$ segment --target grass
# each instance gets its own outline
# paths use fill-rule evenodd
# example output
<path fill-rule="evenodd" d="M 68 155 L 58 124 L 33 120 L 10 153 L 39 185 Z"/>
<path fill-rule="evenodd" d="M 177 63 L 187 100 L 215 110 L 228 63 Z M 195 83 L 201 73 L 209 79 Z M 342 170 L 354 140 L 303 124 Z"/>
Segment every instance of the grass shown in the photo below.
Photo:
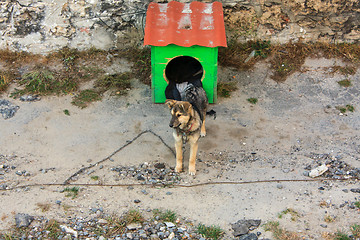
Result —
<path fill-rule="evenodd" d="M 238 89 L 236 85 L 236 82 L 219 82 L 217 85 L 217 93 L 219 97 L 228 98 L 231 96 L 231 92 L 236 91 Z"/>
<path fill-rule="evenodd" d="M 37 205 L 42 212 L 46 212 L 50 210 L 51 205 L 48 203 L 37 203 Z"/>
<path fill-rule="evenodd" d="M 68 109 L 66 109 L 63 111 L 65 115 L 70 116 L 70 113 Z"/>
<path fill-rule="evenodd" d="M 335 222 L 336 217 L 330 216 L 332 215 L 327 214 L 326 216 L 325 214 L 324 221 L 328 223 Z"/>
<path fill-rule="evenodd" d="M 91 176 L 91 179 L 94 180 L 98 180 L 99 178 L 99 176 Z"/>
<path fill-rule="evenodd" d="M 91 89 L 85 89 L 87 90 L 80 91 L 73 99 L 72 104 L 81 108 L 83 108 L 87 107 L 90 103 L 101 100 L 101 93 L 95 90 Z"/>
<path fill-rule="evenodd" d="M 344 114 L 345 113 L 348 111 L 350 112 L 354 112 L 355 110 L 355 109 L 352 105 L 348 104 L 345 106 L 337 106 L 336 109 L 337 109 L 342 113 Z"/>
<path fill-rule="evenodd" d="M 355 207 L 356 207 L 360 209 L 360 202 L 358 201 L 357 201 L 354 203 Z"/>
<path fill-rule="evenodd" d="M 127 225 L 131 223 L 141 223 L 145 221 L 144 217 L 141 214 L 138 210 L 130 210 L 121 217 L 111 217 L 107 219 L 108 223 L 107 226 L 109 230 L 103 235 L 108 236 L 112 236 L 116 234 L 120 234 L 124 233 L 125 230 Z"/>
<path fill-rule="evenodd" d="M 197 232 L 200 234 L 204 237 L 208 239 L 213 239 L 215 240 L 220 239 L 224 232 L 223 231 L 220 227 L 214 225 L 210 226 L 206 226 L 202 224 L 199 224 L 197 228 Z"/>
<path fill-rule="evenodd" d="M 80 187 L 73 187 L 71 188 L 67 187 L 62 191 L 68 193 L 64 196 L 68 197 L 72 197 L 72 199 L 76 198 L 78 196 L 79 188 Z"/>
<path fill-rule="evenodd" d="M 45 227 L 45 230 L 49 232 L 48 235 L 49 238 L 52 239 L 57 239 L 59 236 L 61 232 L 60 225 L 56 220 L 49 220 L 49 221 Z"/>
<path fill-rule="evenodd" d="M 140 223 L 144 222 L 144 218 L 138 210 L 133 209 L 133 210 L 128 211 L 124 216 L 124 220 L 127 224 L 134 223 Z"/>
<path fill-rule="evenodd" d="M 99 79 L 95 82 L 95 88 L 98 88 L 104 91 L 111 89 L 115 90 L 117 95 L 123 95 L 127 93 L 127 92 L 131 87 L 131 83 L 130 81 L 133 75 L 129 72 L 125 72 L 125 73 L 106 75 Z"/>
<path fill-rule="evenodd" d="M 288 231 L 280 227 L 280 226 L 279 222 L 271 221 L 267 223 L 264 226 L 265 231 L 271 231 L 275 240 L 298 240 L 303 239 L 296 234 L 296 233 Z"/>
<path fill-rule="evenodd" d="M 154 209 L 153 212 L 154 218 L 156 218 L 158 220 L 167 222 L 171 222 L 175 223 L 177 218 L 177 214 L 174 211 L 168 210 L 163 211 L 158 209 Z"/>
<path fill-rule="evenodd" d="M 355 224 L 351 226 L 350 229 L 352 233 L 352 235 L 356 238 L 360 238 L 360 225 L 356 224 Z"/>
<path fill-rule="evenodd" d="M 252 104 L 256 104 L 258 101 L 258 99 L 256 98 L 248 98 L 247 101 Z"/>
<path fill-rule="evenodd" d="M 298 212 L 297 212 L 291 208 L 288 208 L 284 210 L 280 213 L 279 212 L 278 218 L 280 218 L 281 219 L 284 215 L 289 214 L 291 215 L 291 219 L 292 221 L 296 221 L 299 217 L 299 216 Z"/>
<path fill-rule="evenodd" d="M 338 84 L 343 87 L 350 87 L 352 85 L 350 80 L 346 79 L 340 81 L 338 81 Z"/>

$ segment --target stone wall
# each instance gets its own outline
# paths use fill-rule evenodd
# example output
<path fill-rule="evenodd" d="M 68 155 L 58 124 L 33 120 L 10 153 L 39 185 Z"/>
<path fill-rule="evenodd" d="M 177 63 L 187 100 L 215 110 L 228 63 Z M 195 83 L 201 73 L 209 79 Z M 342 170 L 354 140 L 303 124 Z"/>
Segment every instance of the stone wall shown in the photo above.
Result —
<path fill-rule="evenodd" d="M 0 48 L 44 54 L 66 46 L 73 48 L 86 49 L 93 47 L 106 50 L 114 48 L 122 48 L 135 45 L 142 45 L 143 31 L 145 24 L 146 10 L 150 0 L 0 0 Z M 360 42 L 360 1 L 356 0 L 256 0 L 223 0 L 224 12 L 228 38 L 243 41 L 258 39 L 263 40 L 270 40 L 275 43 L 283 43 L 293 40 L 339 42 Z"/>

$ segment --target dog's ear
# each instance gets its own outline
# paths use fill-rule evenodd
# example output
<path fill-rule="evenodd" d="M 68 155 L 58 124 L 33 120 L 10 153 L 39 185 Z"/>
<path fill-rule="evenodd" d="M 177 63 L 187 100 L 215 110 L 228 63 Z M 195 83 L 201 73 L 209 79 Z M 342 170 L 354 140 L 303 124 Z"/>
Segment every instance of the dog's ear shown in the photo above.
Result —
<path fill-rule="evenodd" d="M 188 102 L 183 102 L 181 105 L 184 112 L 190 113 L 192 110 L 192 105 Z"/>
<path fill-rule="evenodd" d="M 170 99 L 166 99 L 165 104 L 170 108 L 168 109 L 172 109 L 176 102 L 176 100 Z"/>

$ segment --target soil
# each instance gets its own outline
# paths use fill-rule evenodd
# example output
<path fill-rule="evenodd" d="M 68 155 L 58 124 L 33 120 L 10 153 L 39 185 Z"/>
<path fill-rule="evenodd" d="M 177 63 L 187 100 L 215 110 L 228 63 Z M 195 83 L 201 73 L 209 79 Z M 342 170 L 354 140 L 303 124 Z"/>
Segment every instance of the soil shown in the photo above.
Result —
<path fill-rule="evenodd" d="M 4 189 L 0 191 L 1 206 L 0 211 L 0 231 L 8 230 L 14 227 L 14 214 L 21 213 L 64 221 L 70 216 L 88 216 L 93 208 L 102 208 L 105 213 L 120 215 L 132 208 L 145 212 L 149 209 L 169 209 L 182 216 L 207 225 L 217 225 L 226 231 L 225 239 L 232 238 L 231 224 L 243 219 L 260 219 L 262 224 L 256 231 L 262 232 L 261 238 L 272 238 L 272 233 L 264 231 L 263 224 L 270 221 L 279 221 L 281 226 L 307 239 L 321 239 L 325 232 L 349 231 L 350 226 L 360 222 L 360 210 L 351 206 L 360 198 L 360 194 L 349 190 L 359 188 L 359 183 L 356 179 L 356 168 L 360 168 L 360 139 L 358 134 L 360 119 L 360 71 L 348 76 L 332 72 L 330 68 L 347 65 L 341 59 L 307 59 L 301 72 L 293 73 L 284 83 L 278 83 L 271 79 L 271 70 L 266 62 L 258 63 L 253 70 L 240 72 L 227 68 L 219 68 L 219 81 L 232 81 L 237 83 L 238 90 L 232 93 L 230 98 L 219 98 L 217 103 L 209 107 L 217 112 L 217 119 L 207 118 L 207 137 L 200 139 L 197 166 L 197 175 L 193 177 L 184 172 L 177 175 L 172 172 L 175 164 L 172 130 L 168 126 L 170 115 L 166 105 L 151 103 L 151 91 L 149 87 L 135 80 L 132 89 L 127 96 L 118 97 L 110 95 L 84 109 L 71 105 L 72 95 L 44 97 L 39 101 L 25 102 L 10 98 L 5 93 L 1 97 L 20 107 L 14 117 L 7 119 L 0 118 L 0 164 L 3 168 L 0 182 Z M 145 180 L 135 175 L 121 175 L 120 167 L 137 168 L 146 165 L 152 166 L 157 163 L 164 163 L 169 172 L 171 185 L 141 185 Z M 346 171 L 341 174 L 332 174 L 330 180 L 320 180 L 322 176 L 314 179 L 307 176 L 308 171 L 322 164 L 330 165 L 334 163 L 346 165 Z M 69 184 L 82 184 L 77 198 L 66 197 L 62 184 L 72 176 L 76 176 L 69 180 Z M 279 218 L 279 214 L 287 209 L 293 209 L 298 215 L 294 220 L 288 213 Z M 342 113 L 337 109 L 351 104 L 356 111 Z M 348 78 L 353 84 L 349 87 L 342 87 L 337 82 Z M 188 165 L 188 146 L 185 150 L 184 170 Z M 43 212 L 38 204 L 50 204 L 50 209 Z M 258 98 L 257 104 L 248 103 L 247 98 Z M 131 188 L 120 184 L 136 184 Z M 85 184 L 98 184 L 107 186 L 90 186 Z M 189 186 L 193 187 L 179 187 L 178 184 Z M 334 221 L 326 220 L 329 215 Z M 64 114 L 67 109 L 70 115 Z"/>

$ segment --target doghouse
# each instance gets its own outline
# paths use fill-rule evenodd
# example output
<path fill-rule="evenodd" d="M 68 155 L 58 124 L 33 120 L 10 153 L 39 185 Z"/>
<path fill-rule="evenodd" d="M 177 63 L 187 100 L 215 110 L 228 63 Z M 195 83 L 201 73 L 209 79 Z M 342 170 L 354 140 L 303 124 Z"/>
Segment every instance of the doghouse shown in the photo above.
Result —
<path fill-rule="evenodd" d="M 152 93 L 152 100 L 156 103 L 161 103 L 165 102 L 165 90 L 168 84 L 172 81 L 180 82 L 187 81 L 188 78 L 201 78 L 203 87 L 207 94 L 210 103 L 215 103 L 217 100 L 217 70 L 218 48 L 219 46 L 227 47 L 223 15 L 223 10 L 221 2 L 205 3 L 199 2 L 183 3 L 172 1 L 168 3 L 157 3 L 151 2 L 148 7 L 146 19 L 144 45 L 151 45 L 151 65 L 152 77 L 151 81 Z"/>

